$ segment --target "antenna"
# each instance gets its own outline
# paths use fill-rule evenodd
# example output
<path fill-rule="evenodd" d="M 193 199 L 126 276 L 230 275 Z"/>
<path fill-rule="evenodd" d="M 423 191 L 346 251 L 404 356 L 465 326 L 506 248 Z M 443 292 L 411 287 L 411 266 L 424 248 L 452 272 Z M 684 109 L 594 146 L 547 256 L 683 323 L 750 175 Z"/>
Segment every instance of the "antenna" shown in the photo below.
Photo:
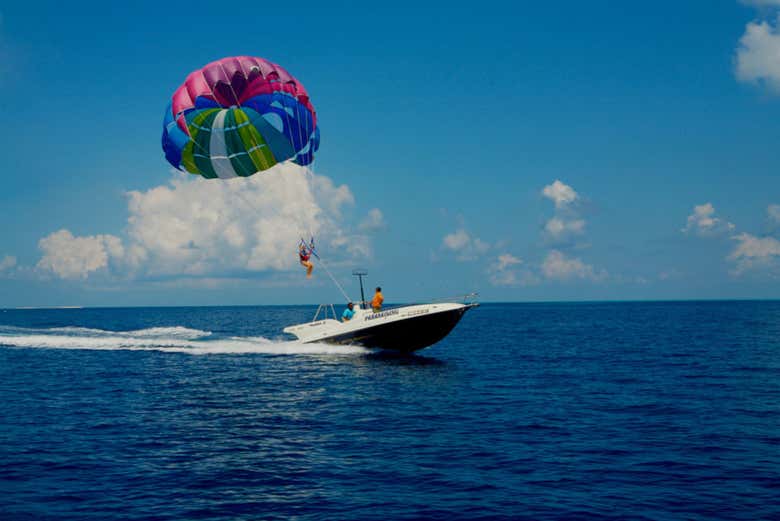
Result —
<path fill-rule="evenodd" d="M 364 269 L 355 269 L 352 273 L 353 276 L 357 276 L 360 282 L 361 300 L 361 309 L 365 308 L 365 301 L 363 285 L 363 276 L 365 276 L 369 273 Z"/>

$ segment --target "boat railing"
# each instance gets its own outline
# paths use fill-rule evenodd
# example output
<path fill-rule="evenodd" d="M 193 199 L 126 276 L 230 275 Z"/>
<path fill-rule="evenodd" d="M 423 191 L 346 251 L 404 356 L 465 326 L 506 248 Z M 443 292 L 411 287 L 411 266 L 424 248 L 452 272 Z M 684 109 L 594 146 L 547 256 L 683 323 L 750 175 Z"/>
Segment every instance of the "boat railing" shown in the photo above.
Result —
<path fill-rule="evenodd" d="M 312 322 L 319 320 L 326 320 L 330 318 L 337 320 L 339 319 L 336 313 L 335 308 L 333 304 L 320 304 L 318 307 Z M 320 318 L 321 313 L 323 316 Z"/>
<path fill-rule="evenodd" d="M 473 293 L 463 294 L 447 297 L 442 297 L 424 301 L 425 302 L 412 302 L 383 308 L 383 311 L 394 308 L 418 304 L 428 304 L 460 302 L 467 305 L 476 303 L 478 298 L 478 293 L 472 292 Z M 339 320 L 339 316 L 336 312 L 334 304 L 320 304 L 317 309 L 312 322 L 329 319 Z M 371 313 L 371 308 L 369 302 L 357 302 L 361 309 Z"/>
<path fill-rule="evenodd" d="M 441 297 L 423 301 L 412 301 L 400 304 L 395 304 L 389 307 L 383 307 L 382 310 L 392 309 L 397 307 L 401 307 L 413 305 L 449 303 L 462 303 L 466 305 L 477 303 L 479 293 L 473 292 L 466 294 L 462 294 L 446 297 Z M 366 309 L 370 310 L 370 306 L 367 306 Z"/>
<path fill-rule="evenodd" d="M 429 302 L 435 303 L 452 302 L 456 302 L 460 301 L 464 304 L 468 304 L 477 303 L 479 293 L 475 292 L 470 293 L 457 295 L 448 297 L 438 298 Z"/>

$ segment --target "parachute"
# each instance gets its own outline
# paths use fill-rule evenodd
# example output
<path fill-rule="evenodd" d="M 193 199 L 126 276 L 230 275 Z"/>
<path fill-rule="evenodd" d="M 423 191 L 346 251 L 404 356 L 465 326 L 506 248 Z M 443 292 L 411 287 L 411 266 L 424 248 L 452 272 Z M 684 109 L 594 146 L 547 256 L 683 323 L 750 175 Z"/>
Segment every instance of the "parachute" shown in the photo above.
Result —
<path fill-rule="evenodd" d="M 162 147 L 167 161 L 176 168 L 208 179 L 246 177 L 265 171 L 280 163 L 289 162 L 299 165 L 308 171 L 314 160 L 314 153 L 319 149 L 320 135 L 315 111 L 305 87 L 283 68 L 262 58 L 246 56 L 239 56 L 220 59 L 192 72 L 174 93 L 166 109 L 163 122 Z M 307 256 L 314 254 L 347 301 L 349 299 L 341 286 L 326 267 L 323 259 L 315 252 L 312 240 L 305 249 L 307 274 L 310 278 L 313 265 Z M 234 193 L 243 200 L 240 190 Z"/>
<path fill-rule="evenodd" d="M 278 163 L 289 161 L 305 166 L 312 163 L 320 141 L 315 111 L 304 86 L 279 65 L 257 57 L 239 56 L 215 61 L 189 74 L 184 82 L 175 92 L 166 110 L 163 124 L 162 147 L 168 162 L 176 168 L 208 178 L 247 177 L 270 168 Z"/>

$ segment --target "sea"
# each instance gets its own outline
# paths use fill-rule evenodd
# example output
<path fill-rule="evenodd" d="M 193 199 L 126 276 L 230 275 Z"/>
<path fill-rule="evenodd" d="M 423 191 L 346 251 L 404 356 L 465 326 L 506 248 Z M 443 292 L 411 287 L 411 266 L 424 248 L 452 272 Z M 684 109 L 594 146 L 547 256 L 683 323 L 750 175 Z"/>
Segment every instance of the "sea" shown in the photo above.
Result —
<path fill-rule="evenodd" d="M 318 344 L 304 345 L 283 336 L 282 327 L 312 319 L 314 306 L 0 310 L 0 520 L 199 520 L 314 519 L 359 520 L 419 519 L 532 520 L 627 519 L 650 520 L 780 519 L 780 301 L 706 301 L 702 302 L 487 303 L 468 312 L 455 330 L 441 342 L 413 356 Z"/>

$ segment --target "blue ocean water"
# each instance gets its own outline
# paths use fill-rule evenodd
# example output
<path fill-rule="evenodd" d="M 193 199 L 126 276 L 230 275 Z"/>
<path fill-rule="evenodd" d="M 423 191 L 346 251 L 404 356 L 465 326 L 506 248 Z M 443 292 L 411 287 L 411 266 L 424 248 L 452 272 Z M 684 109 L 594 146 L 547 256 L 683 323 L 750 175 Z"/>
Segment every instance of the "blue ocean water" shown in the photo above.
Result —
<path fill-rule="evenodd" d="M 281 338 L 282 326 L 310 319 L 313 307 L 154 308 L 0 311 L 0 519 L 612 519 L 780 519 L 780 302 L 711 302 L 487 304 L 469 312 L 448 338 L 414 357 L 319 345 L 304 345 Z"/>

